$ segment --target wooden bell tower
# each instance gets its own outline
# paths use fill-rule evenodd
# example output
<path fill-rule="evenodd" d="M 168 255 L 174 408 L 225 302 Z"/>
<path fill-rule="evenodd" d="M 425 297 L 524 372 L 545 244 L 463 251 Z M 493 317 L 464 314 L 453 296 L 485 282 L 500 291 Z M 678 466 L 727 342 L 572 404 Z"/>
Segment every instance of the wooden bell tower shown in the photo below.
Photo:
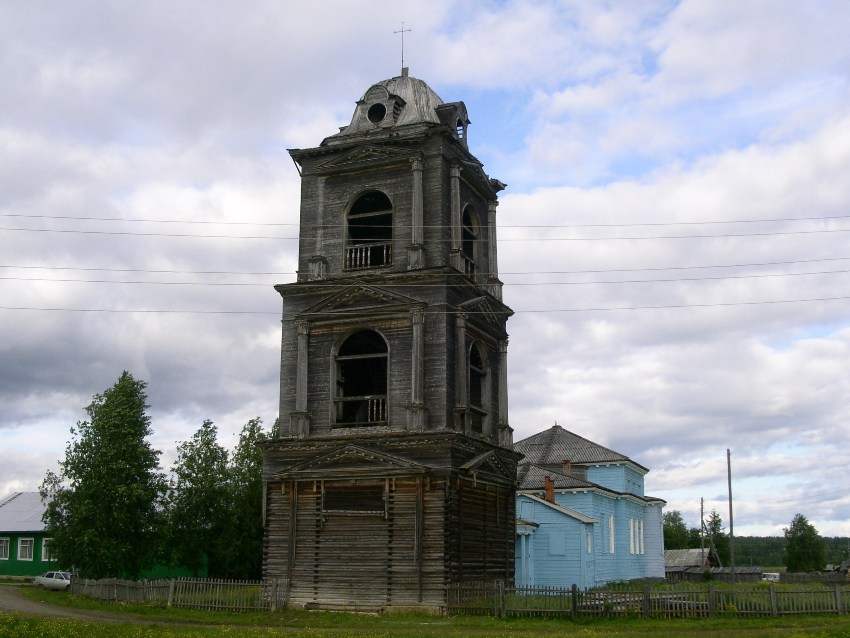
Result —
<path fill-rule="evenodd" d="M 302 177 L 298 281 L 276 287 L 283 300 L 279 431 L 264 447 L 265 519 L 264 576 L 289 580 L 291 605 L 312 608 L 372 609 L 445 605 L 446 584 L 465 580 L 513 580 L 517 454 L 512 451 L 512 430 L 508 423 L 506 322 L 512 311 L 502 303 L 497 268 L 496 223 L 497 194 L 505 185 L 487 176 L 468 148 L 468 116 L 463 102 L 445 103 L 422 81 L 408 76 L 406 68 L 400 76 L 372 85 L 356 104 L 351 123 L 313 148 L 290 150 Z"/>

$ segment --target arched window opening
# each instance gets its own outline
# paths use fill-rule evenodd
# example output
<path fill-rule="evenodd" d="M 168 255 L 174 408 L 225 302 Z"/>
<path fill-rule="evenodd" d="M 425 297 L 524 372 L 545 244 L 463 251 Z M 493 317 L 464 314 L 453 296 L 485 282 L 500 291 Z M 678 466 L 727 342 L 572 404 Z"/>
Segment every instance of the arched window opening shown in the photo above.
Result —
<path fill-rule="evenodd" d="M 479 230 L 477 217 L 471 207 L 467 206 L 463 211 L 462 222 L 461 245 L 461 253 L 463 258 L 464 270 L 465 274 L 472 276 L 476 273 L 476 265 L 479 240 Z"/>
<path fill-rule="evenodd" d="M 384 192 L 372 191 L 364 194 L 355 201 L 347 215 L 347 232 L 345 254 L 345 269 L 359 269 L 388 266 L 392 263 L 392 248 L 393 214 L 392 204 Z"/>
<path fill-rule="evenodd" d="M 484 432 L 487 415 L 486 405 L 487 391 L 487 373 L 486 360 L 477 344 L 473 343 L 470 349 L 469 358 L 469 403 L 470 425 L 471 431 L 479 434 Z"/>
<path fill-rule="evenodd" d="M 356 333 L 347 338 L 338 351 L 336 363 L 335 426 L 356 426 L 385 424 L 387 420 L 387 405 L 388 347 L 382 336 L 375 331 L 365 330 Z"/>

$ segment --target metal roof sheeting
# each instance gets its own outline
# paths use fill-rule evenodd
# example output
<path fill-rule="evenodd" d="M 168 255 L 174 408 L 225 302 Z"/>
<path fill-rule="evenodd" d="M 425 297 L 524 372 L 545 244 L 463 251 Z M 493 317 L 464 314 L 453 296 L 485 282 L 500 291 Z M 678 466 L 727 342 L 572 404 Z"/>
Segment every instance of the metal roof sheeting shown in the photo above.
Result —
<path fill-rule="evenodd" d="M 41 517 L 46 509 L 38 492 L 17 492 L 0 503 L 0 533 L 23 532 L 40 532 L 44 530 L 44 524 Z"/>
<path fill-rule="evenodd" d="M 649 470 L 626 456 L 566 430 L 558 424 L 544 431 L 515 443 L 514 450 L 525 455 L 524 463 L 534 463 L 542 465 L 559 465 L 565 460 L 575 464 L 628 463 L 644 471 Z"/>

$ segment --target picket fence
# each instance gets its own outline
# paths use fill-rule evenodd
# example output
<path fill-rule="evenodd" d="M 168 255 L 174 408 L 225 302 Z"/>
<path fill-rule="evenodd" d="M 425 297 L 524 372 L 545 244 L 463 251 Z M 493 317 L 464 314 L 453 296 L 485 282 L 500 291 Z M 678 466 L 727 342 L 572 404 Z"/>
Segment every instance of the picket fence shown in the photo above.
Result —
<path fill-rule="evenodd" d="M 515 587 L 497 581 L 488 583 L 460 583 L 449 586 L 446 612 L 450 615 L 488 615 L 500 617 L 544 616 L 549 617 L 627 616 L 649 618 L 693 618 L 719 616 L 771 616 L 805 614 L 846 614 L 846 603 L 850 601 L 850 584 L 776 586 L 772 583 L 740 585 L 699 585 L 643 586 L 627 585 L 607 589 L 582 591 L 577 588 Z"/>
<path fill-rule="evenodd" d="M 288 586 L 285 580 L 242 581 L 234 580 L 185 578 L 149 581 L 136 581 L 111 578 L 107 579 L 91 580 L 73 577 L 70 590 L 72 594 L 91 597 L 99 600 L 149 604 L 203 610 L 236 611 L 277 611 L 285 608 L 288 601 Z"/>
<path fill-rule="evenodd" d="M 850 598 L 850 584 L 778 585 L 771 583 L 724 585 L 709 584 L 641 585 L 626 584 L 622 586 L 596 590 L 579 590 L 575 585 L 571 588 L 537 587 L 515 587 L 497 581 L 449 584 L 444 612 L 450 615 L 486 615 L 500 617 L 525 617 L 532 616 L 576 618 L 595 616 L 622 616 L 652 618 L 692 618 L 722 616 L 738 617 L 819 614 L 846 614 Z M 202 610 L 245 611 L 277 611 L 287 608 L 289 590 L 287 580 L 243 581 L 187 578 L 150 581 L 135 581 L 116 579 L 89 580 L 73 577 L 71 585 L 71 593 L 107 601 L 150 604 Z"/>

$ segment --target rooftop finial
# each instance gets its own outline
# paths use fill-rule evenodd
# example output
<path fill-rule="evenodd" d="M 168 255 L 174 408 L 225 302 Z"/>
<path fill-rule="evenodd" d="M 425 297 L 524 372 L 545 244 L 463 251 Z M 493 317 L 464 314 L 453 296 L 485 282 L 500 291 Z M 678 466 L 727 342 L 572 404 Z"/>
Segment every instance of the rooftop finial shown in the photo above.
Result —
<path fill-rule="evenodd" d="M 404 65 L 404 33 L 413 31 L 410 29 L 405 29 L 404 25 L 404 21 L 402 21 L 402 25 L 400 30 L 394 32 L 394 34 L 401 34 L 401 58 L 402 76 L 407 76 L 406 69 Z"/>

